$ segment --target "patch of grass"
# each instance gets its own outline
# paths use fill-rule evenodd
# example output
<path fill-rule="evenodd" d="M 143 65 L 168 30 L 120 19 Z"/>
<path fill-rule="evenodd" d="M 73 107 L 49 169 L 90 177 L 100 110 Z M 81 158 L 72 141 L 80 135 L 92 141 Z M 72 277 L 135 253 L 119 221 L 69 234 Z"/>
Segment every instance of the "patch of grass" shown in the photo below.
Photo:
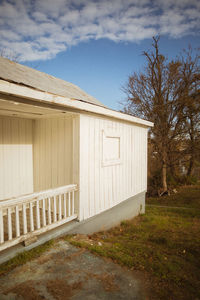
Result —
<path fill-rule="evenodd" d="M 200 222 L 200 210 L 196 208 L 195 200 L 199 203 L 200 194 L 197 192 L 200 188 L 189 187 L 187 190 L 183 189 L 179 194 L 175 201 L 179 198 L 182 202 L 180 206 L 187 202 L 191 209 L 154 207 L 147 207 L 145 215 L 141 215 L 129 221 L 124 221 L 118 226 L 107 231 L 98 233 L 87 237 L 69 236 L 65 238 L 75 246 L 87 248 L 92 252 L 102 256 L 110 258 L 119 264 L 124 265 L 133 270 L 139 270 L 144 272 L 149 279 L 150 283 L 150 299 L 200 299 Z M 190 202 L 189 200 L 190 188 L 192 197 Z M 168 199 L 170 205 L 172 200 Z"/>
<path fill-rule="evenodd" d="M 20 265 L 22 265 L 30 261 L 35 258 L 39 257 L 41 254 L 45 252 L 54 245 L 54 240 L 53 240 L 46 242 L 46 243 L 28 251 L 24 251 L 24 252 L 19 254 L 13 258 L 6 262 L 0 265 L 0 276 Z"/>
<path fill-rule="evenodd" d="M 194 208 L 200 209 L 200 185 L 197 185 L 193 186 L 186 186 L 180 187 L 177 193 L 170 196 L 156 197 L 151 197 L 147 198 L 146 203 L 149 204 L 159 205 L 168 206 L 172 206 Z"/>

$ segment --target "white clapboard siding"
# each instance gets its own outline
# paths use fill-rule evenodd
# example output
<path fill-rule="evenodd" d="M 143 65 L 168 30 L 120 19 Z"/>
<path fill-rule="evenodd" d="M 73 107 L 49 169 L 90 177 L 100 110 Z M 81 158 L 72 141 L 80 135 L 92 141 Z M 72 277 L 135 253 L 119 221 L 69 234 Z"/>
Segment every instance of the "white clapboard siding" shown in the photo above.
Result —
<path fill-rule="evenodd" d="M 73 162 L 72 155 L 73 144 L 72 133 L 72 120 L 71 116 L 66 118 L 55 118 L 35 120 L 34 123 L 34 137 L 33 141 L 34 149 L 34 191 L 39 191 L 47 189 L 54 188 L 72 183 L 73 177 L 73 173 L 72 166 Z"/>
<path fill-rule="evenodd" d="M 79 217 L 81 219 L 86 219 L 108 209 L 129 198 L 137 194 L 146 190 L 147 186 L 147 182 L 146 178 L 147 174 L 147 128 L 134 125 L 130 123 L 108 119 L 94 117 L 87 115 L 81 115 L 80 119 L 80 201 L 81 203 Z M 103 165 L 103 131 L 107 134 L 115 135 L 120 137 L 120 160 L 107 165 Z M 112 152 L 107 156 L 112 155 Z"/>
<path fill-rule="evenodd" d="M 11 117 L 6 117 L 0 116 L 0 200 L 18 196 L 19 195 L 25 194 L 33 192 L 33 159 L 32 134 L 33 121 L 27 119 Z"/>

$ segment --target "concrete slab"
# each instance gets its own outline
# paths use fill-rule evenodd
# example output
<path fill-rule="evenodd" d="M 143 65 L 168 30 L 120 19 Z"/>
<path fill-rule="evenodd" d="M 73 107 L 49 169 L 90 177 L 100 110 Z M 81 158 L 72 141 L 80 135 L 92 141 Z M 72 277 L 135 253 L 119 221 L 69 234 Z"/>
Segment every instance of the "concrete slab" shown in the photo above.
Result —
<path fill-rule="evenodd" d="M 113 262 L 96 256 L 84 249 L 80 249 L 73 246 L 62 240 L 58 240 L 53 248 L 42 254 L 39 258 L 18 267 L 7 274 L 0 277 L 0 300 L 40 300 L 44 299 L 53 300 L 71 299 L 76 300 L 80 299 L 95 300 L 99 299 L 104 300 L 119 299 L 133 299 L 138 300 L 145 299 L 145 297 L 141 282 L 134 275 L 134 273 L 113 263 Z"/>

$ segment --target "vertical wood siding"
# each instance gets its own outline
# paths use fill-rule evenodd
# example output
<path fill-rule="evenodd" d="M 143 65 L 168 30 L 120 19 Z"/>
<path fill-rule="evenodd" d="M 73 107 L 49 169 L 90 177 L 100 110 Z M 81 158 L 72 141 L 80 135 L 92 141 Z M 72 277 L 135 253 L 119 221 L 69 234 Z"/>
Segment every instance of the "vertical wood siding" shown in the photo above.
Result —
<path fill-rule="evenodd" d="M 0 116 L 0 200 L 1 200 L 33 192 L 33 167 L 32 134 L 32 120 L 10 117 L 6 117 Z"/>
<path fill-rule="evenodd" d="M 33 142 L 34 148 L 34 191 L 39 191 L 43 190 L 57 187 L 73 183 L 73 158 L 72 151 L 73 145 L 72 140 L 72 117 L 66 118 L 55 118 L 35 120 L 34 123 L 34 138 Z"/>
<path fill-rule="evenodd" d="M 114 206 L 130 197 L 146 190 L 147 186 L 147 129 L 139 126 L 130 125 L 127 123 L 119 122 L 111 120 L 92 117 L 91 116 L 81 115 L 80 118 L 80 194 L 81 208 L 80 219 L 86 219 Z M 102 166 L 102 132 L 104 129 L 121 135 L 121 163 L 107 166 Z"/>

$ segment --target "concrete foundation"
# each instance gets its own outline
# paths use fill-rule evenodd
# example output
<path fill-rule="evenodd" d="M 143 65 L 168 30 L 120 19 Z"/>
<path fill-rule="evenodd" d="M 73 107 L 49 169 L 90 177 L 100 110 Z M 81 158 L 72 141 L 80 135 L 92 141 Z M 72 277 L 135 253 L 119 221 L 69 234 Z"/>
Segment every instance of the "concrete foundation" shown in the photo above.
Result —
<path fill-rule="evenodd" d="M 78 233 L 81 234 L 91 234 L 95 232 L 106 230 L 118 225 L 121 221 L 130 219 L 140 214 L 146 213 L 145 212 L 145 196 L 146 192 L 142 192 L 142 193 L 136 195 L 126 200 L 112 208 L 108 210 L 90 218 L 84 221 L 80 222 L 80 226 L 76 227 L 72 229 L 67 233 L 72 234 Z"/>
<path fill-rule="evenodd" d="M 20 244 L 0 252 L 0 264 L 5 262 L 12 258 L 16 255 L 24 251 L 27 251 L 44 243 L 52 239 L 69 234 L 77 234 L 75 233 L 84 234 L 91 234 L 95 232 L 106 230 L 113 227 L 118 225 L 121 221 L 130 219 L 136 216 L 145 212 L 145 197 L 146 191 L 145 191 L 126 200 L 112 208 L 95 216 L 81 222 L 75 221 L 70 222 L 38 236 L 38 240 L 35 242 L 27 246 Z"/>

